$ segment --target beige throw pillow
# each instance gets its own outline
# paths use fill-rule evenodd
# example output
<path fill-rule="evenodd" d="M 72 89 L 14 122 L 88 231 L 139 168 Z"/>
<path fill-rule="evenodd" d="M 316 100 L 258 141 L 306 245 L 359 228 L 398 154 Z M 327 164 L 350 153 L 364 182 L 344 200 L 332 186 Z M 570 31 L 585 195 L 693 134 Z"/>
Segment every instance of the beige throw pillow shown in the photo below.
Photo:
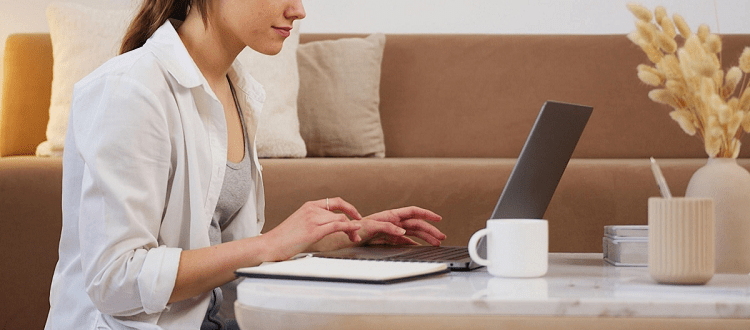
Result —
<path fill-rule="evenodd" d="M 311 42 L 300 45 L 297 54 L 300 78 L 300 87 L 298 101 L 298 108 L 301 133 L 307 147 L 307 156 L 376 157 L 385 157 L 385 146 L 379 111 L 379 91 L 382 59 L 385 42 L 385 34 L 374 34 L 364 38 L 349 38 Z"/>
<path fill-rule="evenodd" d="M 116 10 L 90 7 L 79 3 L 54 2 L 47 6 L 47 16 L 53 48 L 53 76 L 50 111 L 50 118 L 47 130 L 47 140 L 37 147 L 37 156 L 62 156 L 73 85 L 109 59 L 117 55 L 121 41 L 127 27 L 135 13 L 136 8 Z M 304 142 L 299 134 L 296 103 L 298 86 L 298 72 L 296 64 L 296 49 L 299 42 L 299 28 L 295 27 L 292 34 L 287 40 L 281 53 L 276 56 L 267 56 L 247 51 L 240 54 L 238 58 L 253 77 L 264 85 L 267 97 L 261 116 L 257 140 L 259 157 L 304 157 L 306 152 Z"/>

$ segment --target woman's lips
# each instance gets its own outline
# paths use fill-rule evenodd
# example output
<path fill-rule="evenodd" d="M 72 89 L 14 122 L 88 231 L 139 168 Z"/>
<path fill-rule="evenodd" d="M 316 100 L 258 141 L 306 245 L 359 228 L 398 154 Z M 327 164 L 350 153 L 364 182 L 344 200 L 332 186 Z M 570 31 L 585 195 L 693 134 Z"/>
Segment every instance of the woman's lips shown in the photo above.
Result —
<path fill-rule="evenodd" d="M 292 28 L 290 27 L 273 27 L 275 31 L 283 37 L 285 38 L 290 36 Z"/>

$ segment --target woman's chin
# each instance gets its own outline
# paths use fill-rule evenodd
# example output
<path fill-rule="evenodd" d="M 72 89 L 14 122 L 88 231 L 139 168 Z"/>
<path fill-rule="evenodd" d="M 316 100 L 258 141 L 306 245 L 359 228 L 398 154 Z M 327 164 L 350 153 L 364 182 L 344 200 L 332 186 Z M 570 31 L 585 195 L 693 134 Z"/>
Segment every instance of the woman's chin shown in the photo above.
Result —
<path fill-rule="evenodd" d="M 271 56 L 276 55 L 281 52 L 282 48 L 282 44 L 277 45 L 279 46 L 268 46 L 255 48 L 253 47 L 249 47 L 259 53 Z"/>

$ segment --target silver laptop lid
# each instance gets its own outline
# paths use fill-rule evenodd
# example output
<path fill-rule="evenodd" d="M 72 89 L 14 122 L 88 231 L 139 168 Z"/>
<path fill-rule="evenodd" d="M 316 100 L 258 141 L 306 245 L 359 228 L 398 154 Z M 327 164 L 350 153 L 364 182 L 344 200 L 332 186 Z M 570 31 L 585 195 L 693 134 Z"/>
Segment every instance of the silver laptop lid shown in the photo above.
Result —
<path fill-rule="evenodd" d="M 548 101 L 542 107 L 492 214 L 491 219 L 518 218 L 532 218 L 539 219 L 543 218 L 550 201 L 592 112 L 592 107 Z"/>

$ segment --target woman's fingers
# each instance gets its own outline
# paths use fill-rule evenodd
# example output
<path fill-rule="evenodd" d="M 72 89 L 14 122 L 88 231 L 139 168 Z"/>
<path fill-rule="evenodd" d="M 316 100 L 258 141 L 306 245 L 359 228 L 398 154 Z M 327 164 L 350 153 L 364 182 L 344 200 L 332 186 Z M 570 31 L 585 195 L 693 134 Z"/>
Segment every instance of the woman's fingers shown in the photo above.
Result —
<path fill-rule="evenodd" d="M 420 219 L 435 222 L 439 221 L 443 218 L 441 216 L 431 211 L 421 208 L 415 206 L 411 206 L 398 209 L 392 210 L 398 218 L 402 220 L 411 219 Z"/>
<path fill-rule="evenodd" d="M 397 225 L 390 222 L 373 220 L 368 218 L 363 223 L 365 228 L 364 233 L 365 237 L 369 237 L 368 244 L 418 244 L 417 242 L 405 236 L 411 236 L 419 238 L 425 241 L 430 245 L 439 246 L 441 241 L 445 239 L 445 235 L 432 225 L 422 220 L 413 219 L 402 221 Z"/>
<path fill-rule="evenodd" d="M 407 230 L 407 235 L 416 236 L 420 238 L 424 239 L 434 245 L 434 241 L 428 240 L 424 237 L 430 237 L 440 241 L 444 240 L 447 236 L 434 226 L 424 221 L 416 219 L 409 219 L 401 222 L 401 226 Z"/>
<path fill-rule="evenodd" d="M 382 234 L 396 236 L 402 236 L 406 234 L 407 230 L 392 223 L 373 220 L 366 220 L 368 225 L 367 229 L 371 234 L 375 235 Z"/>
<path fill-rule="evenodd" d="M 440 246 L 445 236 L 444 235 L 442 239 L 425 232 L 419 231 L 407 231 L 407 235 L 419 238 L 423 240 L 429 244 L 435 246 Z"/>
<path fill-rule="evenodd" d="M 336 232 L 344 232 L 349 238 L 352 242 L 356 243 L 362 240 L 358 233 L 358 231 L 363 227 L 359 224 L 348 220 L 345 216 L 341 215 L 338 220 L 332 221 L 327 222 L 320 225 L 316 228 L 319 232 L 319 234 L 315 236 L 322 240 L 322 238 Z"/>
<path fill-rule="evenodd" d="M 328 198 L 319 201 L 319 204 L 322 208 L 332 212 L 338 211 L 343 213 L 347 215 L 353 219 L 358 220 L 362 219 L 362 217 L 355 207 L 338 196 L 334 198 Z"/>
<path fill-rule="evenodd" d="M 426 221 L 440 221 L 442 218 L 434 212 L 413 206 L 380 212 L 367 217 L 381 223 L 376 229 L 385 234 L 397 236 L 401 236 L 405 235 L 417 237 L 432 245 L 439 246 L 446 237 L 441 231 Z M 405 231 L 397 232 L 395 228 L 405 229 Z"/>
<path fill-rule="evenodd" d="M 321 200 L 321 206 L 324 202 L 326 211 L 333 212 L 339 211 L 356 220 L 362 219 L 362 217 L 353 205 L 345 201 L 342 198 L 337 197 L 333 198 L 326 198 L 325 200 Z M 353 225 L 354 223 L 350 221 L 345 215 L 338 215 L 338 221 L 344 222 L 351 225 L 343 226 L 334 225 L 324 236 L 339 231 L 346 233 L 350 240 L 351 241 L 356 243 L 362 240 L 357 231 L 362 227 L 359 225 Z"/>
<path fill-rule="evenodd" d="M 437 221 L 442 220 L 440 216 L 431 211 L 413 206 L 380 212 L 363 219 L 354 206 L 340 198 L 336 197 L 323 199 L 307 203 L 285 221 L 272 231 L 286 242 L 294 248 L 283 249 L 289 253 L 305 250 L 318 243 L 323 239 L 334 233 L 341 232 L 347 235 L 349 241 L 353 243 L 362 243 L 366 241 L 371 244 L 389 244 L 418 245 L 418 243 L 408 236 L 419 238 L 432 245 L 439 245 L 446 236 L 427 221 Z M 345 242 L 335 243 L 334 247 L 347 246 Z"/>
<path fill-rule="evenodd" d="M 372 218 L 379 221 L 385 221 L 397 224 L 405 220 L 412 219 L 420 219 L 435 222 L 440 221 L 442 217 L 431 211 L 417 207 L 413 206 L 384 211 L 368 216 L 368 218 Z"/>
<path fill-rule="evenodd" d="M 380 235 L 368 241 L 367 244 L 374 245 L 421 245 L 409 237 L 403 236 Z"/>

